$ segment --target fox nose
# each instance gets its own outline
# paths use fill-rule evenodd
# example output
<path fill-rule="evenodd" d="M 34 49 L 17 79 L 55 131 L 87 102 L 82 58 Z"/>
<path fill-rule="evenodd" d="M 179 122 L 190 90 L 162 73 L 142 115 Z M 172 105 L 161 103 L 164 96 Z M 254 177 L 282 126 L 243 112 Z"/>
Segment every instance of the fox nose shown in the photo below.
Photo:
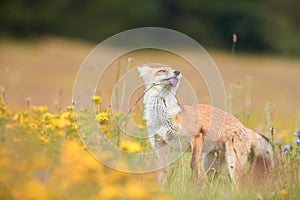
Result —
<path fill-rule="evenodd" d="M 180 71 L 174 71 L 174 73 L 177 77 L 180 73 Z"/>

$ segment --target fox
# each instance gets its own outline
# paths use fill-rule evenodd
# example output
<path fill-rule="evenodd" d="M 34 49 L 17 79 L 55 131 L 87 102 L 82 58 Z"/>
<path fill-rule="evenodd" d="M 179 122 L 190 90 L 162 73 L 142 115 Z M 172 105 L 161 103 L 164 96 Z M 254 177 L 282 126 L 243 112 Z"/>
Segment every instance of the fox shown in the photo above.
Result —
<path fill-rule="evenodd" d="M 143 102 L 144 104 L 144 112 L 143 117 L 145 121 L 151 146 L 156 153 L 156 159 L 157 165 L 163 168 L 157 172 L 158 181 L 165 185 L 168 174 L 169 166 L 165 163 L 170 152 L 170 149 L 176 151 L 176 147 L 173 147 L 166 151 L 162 151 L 177 136 L 183 135 L 189 138 L 189 144 L 191 151 L 191 157 L 190 166 L 192 173 L 192 179 L 197 183 L 201 185 L 205 184 L 204 176 L 215 170 L 220 171 L 225 165 L 231 181 L 235 186 L 241 178 L 247 174 L 255 173 L 255 170 L 260 169 L 265 173 L 269 173 L 271 169 L 275 167 L 275 153 L 272 145 L 270 141 L 267 137 L 252 130 L 246 127 L 235 117 L 231 114 L 218 108 L 206 104 L 186 105 L 180 105 L 176 96 L 182 77 L 181 72 L 170 67 L 166 66 L 153 67 L 149 66 L 139 66 L 137 69 L 144 82 L 145 89 Z M 247 162 L 250 162 L 250 169 L 246 167 Z"/>

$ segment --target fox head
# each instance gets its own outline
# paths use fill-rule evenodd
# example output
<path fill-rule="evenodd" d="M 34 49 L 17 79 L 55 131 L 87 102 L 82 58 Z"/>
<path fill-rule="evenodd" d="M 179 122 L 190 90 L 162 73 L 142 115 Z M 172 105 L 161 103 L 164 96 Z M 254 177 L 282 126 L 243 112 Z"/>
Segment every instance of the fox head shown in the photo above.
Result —
<path fill-rule="evenodd" d="M 171 90 L 176 92 L 178 88 L 182 76 L 179 70 L 173 70 L 172 68 L 168 67 L 161 67 L 157 68 L 146 66 L 141 66 L 137 68 L 147 88 L 152 85 L 156 86 L 156 88 L 166 89 Z"/>

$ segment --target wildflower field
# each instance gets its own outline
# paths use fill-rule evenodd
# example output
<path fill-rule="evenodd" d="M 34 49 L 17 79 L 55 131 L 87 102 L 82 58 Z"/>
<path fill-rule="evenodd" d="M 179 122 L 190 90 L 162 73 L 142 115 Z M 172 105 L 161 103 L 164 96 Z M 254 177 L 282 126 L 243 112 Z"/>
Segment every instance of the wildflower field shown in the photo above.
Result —
<path fill-rule="evenodd" d="M 272 56 L 236 55 L 213 51 L 209 52 L 216 63 L 224 80 L 227 96 L 227 109 L 236 116 L 247 126 L 269 137 L 273 143 L 276 154 L 276 167 L 265 180 L 257 180 L 247 176 L 238 188 L 234 188 L 226 175 L 208 180 L 206 187 L 200 188 L 190 183 L 191 172 L 189 168 L 190 153 L 186 153 L 173 164 L 166 186 L 162 186 L 157 183 L 154 173 L 134 174 L 117 171 L 102 164 L 89 153 L 78 136 L 76 119 L 81 116 L 72 109 L 72 88 L 76 72 L 84 58 L 91 49 L 93 45 L 59 39 L 48 38 L 40 41 L 23 42 L 17 41 L 1 41 L 0 48 L 0 199 L 297 199 L 300 195 L 300 97 L 299 88 L 300 60 Z M 124 151 L 135 153 L 151 151 L 149 143 L 122 136 L 111 113 L 110 100 L 115 79 L 130 68 L 150 61 L 149 57 L 155 61 L 176 67 L 180 65 L 182 73 L 188 78 L 193 79 L 192 73 L 186 68 L 187 63 L 173 58 L 172 55 L 148 52 L 123 55 L 119 60 L 114 62 L 107 76 L 98 83 L 106 83 L 107 87 L 97 88 L 96 95 L 91 99 L 96 109 L 95 118 L 104 136 Z M 209 103 L 209 95 L 203 82 L 199 81 L 198 87 L 200 103 Z M 133 117 L 141 130 L 145 128 L 142 118 L 142 102 L 137 105 Z M 139 95 L 133 94 L 132 103 Z"/>

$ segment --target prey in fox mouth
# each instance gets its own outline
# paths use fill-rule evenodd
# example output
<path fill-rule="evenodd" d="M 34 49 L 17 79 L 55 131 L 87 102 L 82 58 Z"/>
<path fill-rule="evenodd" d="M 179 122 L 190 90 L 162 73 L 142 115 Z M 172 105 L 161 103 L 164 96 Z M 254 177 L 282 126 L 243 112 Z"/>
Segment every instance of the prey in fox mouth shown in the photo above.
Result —
<path fill-rule="evenodd" d="M 173 72 L 174 75 L 171 77 L 163 79 L 162 81 L 164 81 L 167 85 L 175 87 L 177 84 L 179 80 L 178 79 L 179 74 L 180 76 L 180 71 L 176 71 L 178 70 L 174 71 Z"/>
<path fill-rule="evenodd" d="M 171 78 L 164 79 L 163 81 L 164 81 L 170 86 L 176 87 L 175 86 L 177 85 L 178 81 L 179 80 L 175 77 L 171 77 Z"/>

